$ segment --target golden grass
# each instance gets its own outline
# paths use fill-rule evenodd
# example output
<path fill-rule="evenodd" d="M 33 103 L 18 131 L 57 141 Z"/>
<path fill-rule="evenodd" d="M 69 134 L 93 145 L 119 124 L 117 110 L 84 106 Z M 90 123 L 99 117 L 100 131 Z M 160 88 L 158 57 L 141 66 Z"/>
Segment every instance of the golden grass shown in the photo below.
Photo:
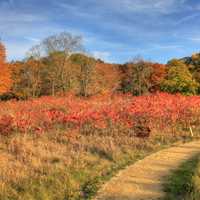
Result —
<path fill-rule="evenodd" d="M 159 135 L 154 135 L 146 141 L 134 137 L 126 131 L 116 130 L 112 132 L 103 134 L 89 134 L 85 135 L 75 131 L 74 132 L 58 129 L 43 135 L 29 135 L 15 134 L 8 137 L 0 137 L 0 200 L 66 200 L 90 199 L 91 195 L 94 194 L 102 181 L 99 181 L 99 177 L 106 177 L 110 176 L 122 167 L 147 154 L 157 149 L 166 144 L 169 144 L 179 139 L 171 136 L 165 136 L 164 138 Z"/>

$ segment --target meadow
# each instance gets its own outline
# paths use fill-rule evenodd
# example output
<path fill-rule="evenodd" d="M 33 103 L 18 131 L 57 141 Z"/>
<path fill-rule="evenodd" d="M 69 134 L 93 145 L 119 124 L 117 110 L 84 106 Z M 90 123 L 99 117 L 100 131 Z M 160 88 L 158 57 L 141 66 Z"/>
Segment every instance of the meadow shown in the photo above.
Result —
<path fill-rule="evenodd" d="M 0 103 L 0 153 L 1 157 L 0 168 L 0 200 L 66 200 L 91 199 L 103 183 L 119 171 L 119 170 L 153 152 L 170 145 L 178 141 L 186 141 L 198 137 L 200 114 L 200 97 L 196 96 L 183 96 L 179 94 L 175 95 L 164 93 L 159 93 L 135 97 L 128 94 L 112 94 L 106 93 L 102 95 L 87 98 L 77 97 L 71 94 L 61 97 L 44 97 L 22 101 L 9 101 Z"/>

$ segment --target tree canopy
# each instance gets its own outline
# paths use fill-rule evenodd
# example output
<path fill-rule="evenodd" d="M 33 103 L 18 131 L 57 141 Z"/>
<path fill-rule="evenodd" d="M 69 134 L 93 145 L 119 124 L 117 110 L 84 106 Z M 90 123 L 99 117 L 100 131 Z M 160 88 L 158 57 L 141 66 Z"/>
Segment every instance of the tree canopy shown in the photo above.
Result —
<path fill-rule="evenodd" d="M 200 94 L 200 53 L 193 54 L 191 57 L 187 57 L 180 59 L 173 59 L 166 64 L 156 63 L 139 58 L 124 64 L 118 64 L 106 63 L 100 59 L 96 59 L 91 55 L 85 52 L 81 36 L 77 36 L 66 32 L 62 32 L 45 38 L 39 43 L 34 46 L 28 51 L 25 60 L 8 63 L 6 60 L 6 48 L 0 41 L 0 97 L 7 93 L 13 94 L 20 98 L 33 98 L 46 95 L 63 95 L 70 92 L 80 96 L 87 97 L 92 95 L 117 92 L 130 93 L 137 96 L 162 91 L 172 93 L 181 93 L 187 95 Z"/>
<path fill-rule="evenodd" d="M 4 45 L 0 42 L 0 94 L 2 94 L 8 92 L 10 89 L 12 84 L 11 73 L 9 66 L 9 65 L 6 61 L 6 50 Z"/>
<path fill-rule="evenodd" d="M 161 87 L 162 90 L 167 92 L 174 93 L 180 93 L 188 95 L 195 94 L 197 92 L 199 84 L 193 79 L 192 75 L 189 70 L 187 66 L 181 61 L 176 59 L 174 59 L 170 61 L 167 66 L 168 68 L 167 75 L 164 81 L 162 82 Z"/>

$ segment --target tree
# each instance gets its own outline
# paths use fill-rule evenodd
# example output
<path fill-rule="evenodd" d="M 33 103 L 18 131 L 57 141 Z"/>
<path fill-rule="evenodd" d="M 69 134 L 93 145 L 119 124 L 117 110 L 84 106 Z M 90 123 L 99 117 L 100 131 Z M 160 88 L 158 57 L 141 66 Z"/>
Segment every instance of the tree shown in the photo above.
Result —
<path fill-rule="evenodd" d="M 166 66 L 162 64 L 156 63 L 150 63 L 152 64 L 148 63 L 151 65 L 152 71 L 150 78 L 151 87 L 150 90 L 151 92 L 155 92 L 160 90 L 160 86 L 166 75 Z"/>
<path fill-rule="evenodd" d="M 155 92 L 160 90 L 160 85 L 164 78 L 166 73 L 166 66 L 162 64 L 149 62 L 144 60 L 140 58 L 139 59 L 135 58 L 132 62 L 124 64 L 119 66 L 120 76 L 121 81 L 120 86 L 121 89 L 124 93 L 129 92 L 133 94 L 134 95 L 141 95 L 146 94 L 151 92 Z"/>
<path fill-rule="evenodd" d="M 78 66 L 74 63 L 73 63 L 69 57 L 66 62 L 64 66 L 63 65 L 63 61 L 64 53 L 62 52 L 55 52 L 50 55 L 49 56 L 42 59 L 43 61 L 44 66 L 45 66 L 42 71 L 42 94 L 49 95 L 54 95 L 57 93 L 65 93 L 69 91 L 74 90 L 76 89 L 78 84 L 77 82 Z M 62 70 L 58 70 L 63 66 Z"/>
<path fill-rule="evenodd" d="M 153 75 L 153 74 L 155 70 L 155 66 L 153 69 L 153 63 L 144 61 L 145 60 L 139 59 L 135 59 L 135 60 L 120 67 L 122 75 L 121 88 L 123 92 L 130 92 L 134 95 L 141 95 L 146 94 L 150 92 L 152 87 L 153 87 L 153 79 L 155 82 Z"/>
<path fill-rule="evenodd" d="M 181 59 L 181 61 L 182 61 L 186 64 L 194 79 L 199 83 L 198 94 L 200 94 L 200 53 L 195 53 L 190 57 L 186 57 Z"/>
<path fill-rule="evenodd" d="M 77 68 L 73 62 L 69 59 L 72 54 L 82 50 L 81 37 L 72 35 L 64 32 L 60 34 L 49 37 L 45 39 L 39 44 L 32 47 L 27 53 L 26 59 L 22 62 L 18 62 L 12 63 L 12 75 L 14 82 L 12 89 L 17 94 L 25 98 L 32 97 L 37 97 L 43 95 L 54 95 L 58 93 L 65 93 L 73 88 L 76 83 L 77 87 Z"/>
<path fill-rule="evenodd" d="M 75 54 L 71 56 L 71 58 L 72 62 L 76 63 L 79 67 L 78 74 L 77 79 L 78 77 L 79 87 L 79 95 L 85 97 L 89 96 L 92 92 L 91 91 L 92 86 L 95 84 L 96 78 L 96 72 L 95 67 L 96 63 L 95 59 L 90 57 L 86 55 L 80 54 Z"/>
<path fill-rule="evenodd" d="M 0 94 L 4 94 L 3 93 L 9 92 L 10 89 L 12 84 L 11 73 L 9 66 L 8 62 L 7 64 L 6 61 L 6 50 L 4 45 L 0 42 Z"/>
<path fill-rule="evenodd" d="M 34 45 L 27 53 L 27 58 L 25 64 L 24 62 L 25 73 L 29 90 L 29 96 L 33 97 L 37 97 L 41 95 L 42 81 L 42 73 L 44 66 L 42 61 L 42 57 L 41 52 L 40 45 Z"/>
<path fill-rule="evenodd" d="M 96 86 L 97 93 L 107 92 L 112 93 L 119 89 L 120 79 L 121 81 L 120 77 L 119 66 L 115 64 L 111 64 L 105 63 L 99 60 L 97 60 L 95 68 L 97 74 L 96 79 Z"/>
<path fill-rule="evenodd" d="M 24 85 L 22 83 L 23 78 L 21 72 L 22 74 L 22 69 L 24 65 L 24 62 L 20 61 L 15 61 L 17 62 L 12 62 L 10 63 L 11 75 L 13 81 L 12 85 L 11 90 L 14 94 L 20 97 L 21 97 L 25 96 L 23 95 L 24 91 L 23 88 L 24 90 Z"/>
<path fill-rule="evenodd" d="M 40 46 L 36 45 L 27 52 L 27 58 L 22 62 L 15 62 L 11 63 L 12 75 L 13 82 L 12 91 L 18 96 L 24 98 L 34 97 L 38 97 L 41 96 L 42 81 L 42 77 L 41 75 L 44 67 L 39 47 Z"/>
<path fill-rule="evenodd" d="M 140 95 L 147 94 L 152 86 L 152 84 L 150 80 L 150 78 L 153 72 L 153 69 L 151 64 L 147 62 L 142 61 L 144 60 L 140 60 L 133 64 L 132 71 L 132 93 L 135 95 Z"/>
<path fill-rule="evenodd" d="M 119 72 L 120 76 L 119 74 L 120 79 L 119 90 L 123 92 L 124 93 L 128 93 L 132 92 L 132 65 L 131 63 L 127 63 L 125 64 L 119 65 L 118 70 L 119 68 Z"/>
<path fill-rule="evenodd" d="M 4 45 L 0 42 L 0 63 L 2 64 L 6 62 L 6 50 Z"/>
<path fill-rule="evenodd" d="M 176 59 L 173 59 L 173 60 L 169 62 L 167 66 L 168 68 L 167 74 L 165 79 L 164 80 L 161 85 L 161 89 L 164 91 L 172 93 L 181 93 L 187 95 L 196 94 L 199 84 L 193 79 L 192 75 L 189 70 L 187 66 L 181 61 Z"/>
<path fill-rule="evenodd" d="M 48 56 L 49 60 L 49 65 L 51 69 L 49 71 L 49 81 L 51 84 L 51 94 L 54 95 L 57 90 L 62 90 L 63 94 L 64 93 L 72 88 L 69 87 L 71 86 L 70 82 L 71 82 L 69 74 L 71 67 L 69 60 L 70 56 L 74 53 L 82 51 L 83 49 L 81 36 L 74 36 L 69 33 L 64 32 L 59 34 L 51 36 L 47 38 L 42 41 L 41 46 L 44 51 L 44 53 Z"/>
<path fill-rule="evenodd" d="M 57 34 L 46 38 L 39 44 L 32 47 L 27 53 L 27 58 L 26 60 L 18 71 L 21 75 L 21 81 L 20 85 L 24 85 L 24 92 L 29 96 L 34 97 L 40 95 L 54 95 L 57 93 L 65 93 L 70 90 L 73 86 L 72 82 L 74 81 L 74 74 L 73 65 L 69 59 L 72 54 L 77 52 L 82 51 L 83 47 L 82 46 L 82 38 L 79 36 L 74 36 L 69 33 L 63 32 L 64 33 Z"/>

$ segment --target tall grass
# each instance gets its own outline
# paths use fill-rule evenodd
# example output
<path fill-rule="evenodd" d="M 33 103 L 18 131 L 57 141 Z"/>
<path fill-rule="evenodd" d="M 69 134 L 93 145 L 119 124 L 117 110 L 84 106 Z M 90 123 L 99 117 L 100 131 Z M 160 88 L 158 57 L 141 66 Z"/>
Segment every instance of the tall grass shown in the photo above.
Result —
<path fill-rule="evenodd" d="M 82 135 L 79 133 L 73 133 L 73 137 L 69 137 L 65 130 L 60 129 L 40 136 L 36 136 L 32 134 L 21 135 L 16 133 L 9 136 L 0 138 L 0 155 L 1 159 L 0 166 L 0 200 L 66 200 L 90 199 L 96 192 L 103 183 L 111 177 L 119 170 L 150 153 L 169 145 L 175 141 L 183 139 L 182 137 L 175 137 L 169 136 L 164 138 L 159 135 L 150 137 L 147 141 L 133 137 L 125 132 L 116 132 L 111 135 Z"/>
<path fill-rule="evenodd" d="M 141 158 L 159 149 L 169 145 L 177 141 L 182 141 L 198 136 L 200 114 L 199 109 L 200 101 L 200 97 L 186 97 L 178 95 L 160 94 L 138 97 L 134 97 L 127 95 L 116 95 L 112 96 L 108 95 L 89 98 L 87 100 L 72 96 L 60 97 L 44 97 L 32 100 L 19 102 L 12 101 L 0 104 L 0 200 L 66 200 L 91 199 L 101 185 L 105 181 L 119 170 Z M 189 134 L 192 129 L 193 135 Z"/>

